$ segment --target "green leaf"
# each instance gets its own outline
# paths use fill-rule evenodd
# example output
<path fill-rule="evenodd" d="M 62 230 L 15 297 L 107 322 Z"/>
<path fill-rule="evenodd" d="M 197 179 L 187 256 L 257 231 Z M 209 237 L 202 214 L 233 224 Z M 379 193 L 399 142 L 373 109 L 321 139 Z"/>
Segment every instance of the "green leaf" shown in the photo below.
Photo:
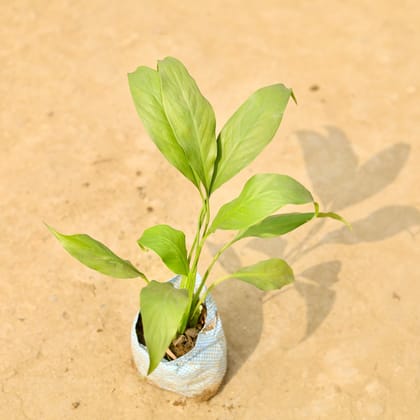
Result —
<path fill-rule="evenodd" d="M 322 213 L 324 212 L 319 212 L 317 215 L 317 217 L 322 218 L 330 218 L 334 219 L 343 223 L 350 229 L 351 229 L 351 225 L 348 221 L 338 214 L 336 213 L 330 212 Z"/>
<path fill-rule="evenodd" d="M 217 229 L 229 229 L 227 230 L 245 229 L 259 222 L 273 213 L 283 206 L 289 204 L 304 204 L 313 201 L 311 193 L 301 184 L 289 176 L 276 174 L 259 174 L 252 177 L 248 180 L 239 196 L 232 201 L 222 206 L 215 218 L 208 232 L 213 232 Z"/>
<path fill-rule="evenodd" d="M 293 91 L 281 84 L 277 84 L 259 89 L 246 100 L 227 122 L 219 134 L 217 141 L 218 150 L 217 161 L 212 188 L 212 192 L 230 179 L 255 159 L 264 148 L 273 138 L 280 124 L 285 109 Z"/>
<path fill-rule="evenodd" d="M 142 277 L 147 281 L 145 275 L 136 269 L 128 260 L 124 260 L 117 256 L 106 246 L 85 234 L 68 235 L 64 235 L 47 225 L 48 228 L 51 232 L 58 240 L 67 252 L 82 263 L 88 267 L 109 276 L 116 278 L 129 278 Z"/>
<path fill-rule="evenodd" d="M 261 290 L 266 291 L 283 288 L 282 287 L 293 282 L 294 278 L 293 272 L 291 268 L 284 260 L 275 258 L 263 261 L 251 266 L 245 267 L 226 277 L 227 278 L 235 278 L 253 285 Z"/>
<path fill-rule="evenodd" d="M 198 187 L 199 182 L 196 178 L 189 164 L 184 151 L 177 141 L 165 113 L 162 102 L 161 88 L 159 74 L 154 70 L 143 66 L 138 68 L 132 73 L 128 74 L 129 85 L 132 96 L 137 112 L 149 135 L 158 148 L 168 161 Z"/>
<path fill-rule="evenodd" d="M 181 231 L 175 229 L 167 225 L 162 224 L 146 229 L 141 237 L 138 241 L 139 246 L 145 249 L 151 249 L 159 255 L 167 267 L 176 274 L 188 275 L 189 271 L 185 238 L 185 234 Z"/>
<path fill-rule="evenodd" d="M 186 290 L 182 289 L 177 289 L 170 283 L 160 283 L 152 280 L 147 286 L 142 289 L 140 295 L 141 313 L 144 331 L 144 336 L 150 359 L 148 375 L 158 366 L 171 342 L 175 336 L 183 314 L 188 306 L 188 294 Z"/>
<path fill-rule="evenodd" d="M 202 182 L 208 192 L 209 191 L 217 152 L 215 132 L 215 119 L 214 112 L 210 104 L 199 90 L 195 82 L 181 62 L 172 57 L 168 57 L 158 63 L 158 73 L 161 79 L 162 93 L 164 109 L 177 141 L 184 150 L 190 164 Z"/>
<path fill-rule="evenodd" d="M 235 239 L 235 241 L 248 237 L 270 238 L 286 234 L 311 220 L 315 215 L 315 213 L 292 213 L 269 216 L 257 224 L 252 226 L 245 230 L 239 232 Z"/>

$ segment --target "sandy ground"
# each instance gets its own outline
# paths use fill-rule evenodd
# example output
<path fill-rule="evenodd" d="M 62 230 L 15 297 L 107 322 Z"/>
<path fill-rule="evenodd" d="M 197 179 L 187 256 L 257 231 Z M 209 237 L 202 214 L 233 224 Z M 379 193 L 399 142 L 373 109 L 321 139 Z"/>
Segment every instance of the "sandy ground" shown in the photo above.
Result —
<path fill-rule="evenodd" d="M 384 419 L 415 420 L 420 418 L 420 356 L 419 143 L 420 99 L 419 44 L 420 4 L 416 1 L 188 1 L 1 1 L 0 8 L 0 218 L 1 234 L 0 257 L 0 419 L 334 419 Z M 339 211 L 355 225 L 352 234 L 333 221 L 312 223 L 284 239 L 246 241 L 225 256 L 215 274 L 271 256 L 284 256 L 292 263 L 298 278 L 294 286 L 266 295 L 234 280 L 215 291 L 229 344 L 229 370 L 222 390 L 208 403 L 195 403 L 150 386 L 137 376 L 129 352 L 129 328 L 137 308 L 141 280 L 112 280 L 82 267 L 64 252 L 41 224 L 44 220 L 66 233 L 89 233 L 160 280 L 170 275 L 153 255 L 140 253 L 135 242 L 144 229 L 156 223 L 169 223 L 193 234 L 199 203 L 191 186 L 160 156 L 138 120 L 128 90 L 126 74 L 141 64 L 154 66 L 156 60 L 170 54 L 183 60 L 216 110 L 220 126 L 252 90 L 280 81 L 294 88 L 299 104 L 290 106 L 276 139 L 250 167 L 215 194 L 214 208 L 237 194 L 247 177 L 256 172 L 279 172 L 291 175 L 309 187 L 325 209 Z M 205 261 L 224 238 L 216 235 L 206 251 Z"/>

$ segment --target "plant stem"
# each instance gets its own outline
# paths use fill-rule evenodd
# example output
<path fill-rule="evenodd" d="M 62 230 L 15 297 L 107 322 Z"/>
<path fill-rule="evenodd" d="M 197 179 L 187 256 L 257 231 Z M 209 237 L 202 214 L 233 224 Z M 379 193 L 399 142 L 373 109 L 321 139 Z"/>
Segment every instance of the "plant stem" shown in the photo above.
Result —
<path fill-rule="evenodd" d="M 197 290 L 194 295 L 193 304 L 193 310 L 191 314 L 192 318 L 192 324 L 196 323 L 200 314 L 199 308 L 204 302 L 209 292 L 216 284 L 214 283 L 211 285 L 202 298 L 200 296 L 202 290 L 213 267 L 220 257 L 232 244 L 236 242 L 236 237 L 229 242 L 220 248 L 214 256 L 203 277 L 198 289 Z M 225 277 L 222 278 L 225 279 Z"/>
<path fill-rule="evenodd" d="M 206 207 L 205 202 L 205 197 L 203 193 L 199 187 L 199 191 L 202 201 L 202 205 L 197 225 L 197 229 L 195 237 L 187 258 L 189 266 L 191 261 L 192 256 L 196 251 L 197 245 L 198 245 L 203 224 L 203 220 L 205 216 Z M 180 287 L 189 289 L 188 285 L 189 285 L 188 277 L 183 277 L 181 281 L 181 283 Z"/>
<path fill-rule="evenodd" d="M 201 209 L 197 227 L 197 231 L 192 245 L 190 251 L 188 255 L 188 263 L 190 263 L 192 255 L 194 252 L 198 243 L 202 226 L 204 215 L 205 208 L 204 203 Z"/>
<path fill-rule="evenodd" d="M 223 253 L 224 252 L 235 242 L 235 237 L 234 239 L 227 243 L 219 249 L 215 255 L 214 256 L 205 273 L 199 287 L 197 291 L 197 295 L 199 296 L 203 287 L 204 287 L 206 281 L 213 267 Z"/>
<path fill-rule="evenodd" d="M 203 302 L 207 296 L 211 291 L 211 290 L 225 280 L 232 278 L 231 275 L 226 275 L 216 280 L 210 285 L 205 294 L 203 297 Z"/>
<path fill-rule="evenodd" d="M 194 273 L 194 277 L 193 281 L 195 286 L 195 276 L 197 272 L 197 268 L 199 260 L 203 247 L 208 235 L 207 232 L 209 224 L 210 218 L 210 210 L 209 201 L 207 197 L 203 201 L 204 219 L 205 219 L 204 223 L 204 227 L 201 233 L 199 230 L 198 235 L 199 239 L 197 243 L 194 255 L 193 263 L 192 263 L 190 271 Z"/>
<path fill-rule="evenodd" d="M 186 321 L 190 321 L 190 325 L 194 325 L 195 316 L 196 308 L 196 299 L 197 294 L 194 293 L 196 280 L 197 270 L 199 259 L 204 246 L 206 240 L 208 236 L 208 229 L 210 221 L 210 209 L 209 198 L 205 196 L 203 205 L 204 213 L 204 226 L 200 235 L 200 238 L 197 244 L 193 260 L 188 278 L 187 287 L 190 298 L 190 304 L 188 308 L 188 317 Z"/>
<path fill-rule="evenodd" d="M 230 278 L 232 278 L 231 275 L 226 275 L 214 281 L 209 287 L 204 294 L 202 298 L 200 298 L 196 306 L 195 307 L 194 318 L 195 324 L 198 320 L 198 316 L 199 318 L 200 313 L 199 309 L 206 299 L 208 295 L 214 287 L 215 287 L 222 282 Z"/>
<path fill-rule="evenodd" d="M 188 261 L 190 265 L 188 275 L 181 283 L 181 288 L 188 290 L 189 299 L 189 303 L 179 329 L 179 333 L 183 333 L 192 317 L 191 308 L 196 308 L 193 305 L 195 294 L 194 294 L 198 263 L 205 241 L 208 235 L 207 232 L 210 220 L 210 212 L 209 197 L 204 195 L 200 189 L 200 193 L 203 203 L 198 222 L 198 227 L 195 238 L 191 247 L 188 257 Z"/>

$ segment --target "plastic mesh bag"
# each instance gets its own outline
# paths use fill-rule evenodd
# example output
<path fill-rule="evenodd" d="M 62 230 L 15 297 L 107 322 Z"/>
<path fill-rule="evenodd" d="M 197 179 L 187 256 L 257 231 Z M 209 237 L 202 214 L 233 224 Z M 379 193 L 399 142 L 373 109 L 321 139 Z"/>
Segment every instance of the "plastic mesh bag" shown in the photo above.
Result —
<path fill-rule="evenodd" d="M 209 294 L 205 301 L 207 312 L 205 323 L 197 338 L 194 348 L 184 355 L 174 360 L 170 361 L 163 359 L 158 366 L 150 375 L 146 376 L 149 364 L 149 356 L 145 346 L 139 343 L 136 332 L 137 314 L 134 320 L 131 332 L 131 346 L 134 361 L 140 374 L 146 377 L 148 381 L 164 389 L 189 397 L 193 397 L 205 400 L 216 394 L 226 372 L 227 362 L 226 342 L 221 320 L 214 300 Z M 179 285 L 180 278 L 178 276 L 170 280 L 175 286 Z M 196 287 L 201 278 L 197 275 Z"/>

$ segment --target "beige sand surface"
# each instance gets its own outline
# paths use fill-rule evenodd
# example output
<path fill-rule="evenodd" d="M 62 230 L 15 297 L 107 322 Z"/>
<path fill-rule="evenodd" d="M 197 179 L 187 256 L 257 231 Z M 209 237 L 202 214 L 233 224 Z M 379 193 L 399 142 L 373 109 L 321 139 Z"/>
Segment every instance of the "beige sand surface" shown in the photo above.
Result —
<path fill-rule="evenodd" d="M 0 227 L 0 419 L 333 419 L 382 419 L 415 420 L 420 418 L 420 196 L 419 142 L 420 105 L 420 4 L 416 1 L 323 1 L 319 0 L 223 1 L 0 1 Z M 276 139 L 250 167 L 215 194 L 215 208 L 238 193 L 246 178 L 259 171 L 288 173 L 310 187 L 324 209 L 337 209 L 354 224 L 353 235 L 333 221 L 315 223 L 283 239 L 245 242 L 226 255 L 216 274 L 270 256 L 288 256 L 298 277 L 294 286 L 267 295 L 234 281 L 222 286 L 214 293 L 221 310 L 229 346 L 229 369 L 223 389 L 208 403 L 195 403 L 150 386 L 137 376 L 130 359 L 129 327 L 137 307 L 141 280 L 112 280 L 82 267 L 64 252 L 41 224 L 44 220 L 66 233 L 89 233 L 160 280 L 170 277 L 154 255 L 140 253 L 135 242 L 144 229 L 156 223 L 170 223 L 192 234 L 199 205 L 191 186 L 160 156 L 138 120 L 128 90 L 126 73 L 142 63 L 153 67 L 157 59 L 171 54 L 183 60 L 216 110 L 220 125 L 254 89 L 280 81 L 294 88 L 299 104 L 290 106 Z M 206 249 L 205 261 L 224 238 L 219 234 Z"/>

